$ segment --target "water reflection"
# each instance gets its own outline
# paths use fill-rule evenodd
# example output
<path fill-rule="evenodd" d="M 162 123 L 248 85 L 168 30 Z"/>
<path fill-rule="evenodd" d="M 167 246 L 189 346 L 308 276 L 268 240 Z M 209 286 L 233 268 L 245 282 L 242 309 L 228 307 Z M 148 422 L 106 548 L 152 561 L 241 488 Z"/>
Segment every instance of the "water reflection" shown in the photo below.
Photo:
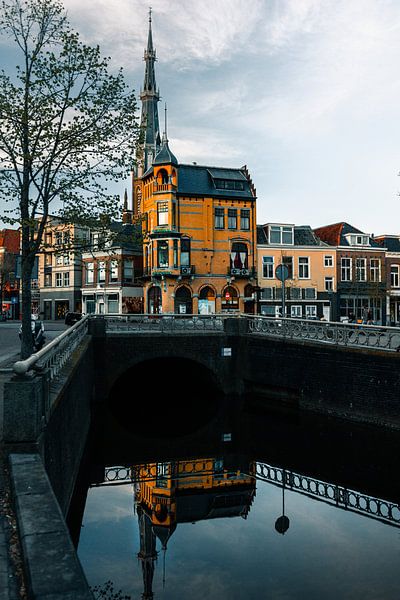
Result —
<path fill-rule="evenodd" d="M 284 419 L 282 415 L 255 415 L 242 413 L 240 420 L 240 432 L 231 425 L 231 443 L 223 442 L 227 426 L 222 424 L 200 436 L 161 443 L 127 437 L 127 445 L 103 428 L 82 478 L 79 493 L 84 529 L 79 520 L 70 522 L 78 547 L 79 556 L 91 586 L 113 578 L 116 587 L 133 598 L 192 599 L 245 600 L 262 598 L 371 599 L 397 600 L 400 581 L 398 566 L 400 539 L 399 483 L 396 477 L 399 459 L 399 436 L 393 433 L 297 418 Z M 79 514 L 76 503 L 73 512 Z"/>
<path fill-rule="evenodd" d="M 130 476 L 135 483 L 135 501 L 140 533 L 140 550 L 138 554 L 142 567 L 144 590 L 143 599 L 150 600 L 154 597 L 152 591 L 155 562 L 158 556 L 156 549 L 156 539 L 160 540 L 163 556 L 163 581 L 165 585 L 165 557 L 168 542 L 179 523 L 191 523 L 203 520 L 231 517 L 241 517 L 246 519 L 255 495 L 255 479 L 250 474 L 242 473 L 239 468 L 232 472 L 225 468 L 223 459 L 206 458 L 189 461 L 179 461 L 137 465 L 133 467 Z"/>

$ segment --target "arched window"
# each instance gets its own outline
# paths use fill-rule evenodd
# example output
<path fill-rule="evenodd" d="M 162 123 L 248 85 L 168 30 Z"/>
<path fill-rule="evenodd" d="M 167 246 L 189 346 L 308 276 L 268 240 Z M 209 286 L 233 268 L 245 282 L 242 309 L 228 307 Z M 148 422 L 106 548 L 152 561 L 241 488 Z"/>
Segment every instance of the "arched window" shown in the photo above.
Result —
<path fill-rule="evenodd" d="M 231 269 L 248 269 L 248 246 L 244 243 L 238 242 L 234 242 L 231 249 L 230 260 Z"/>
<path fill-rule="evenodd" d="M 189 288 L 185 286 L 181 286 L 176 290 L 175 295 L 175 314 L 192 314 L 192 299 L 191 292 Z"/>
<path fill-rule="evenodd" d="M 158 172 L 157 177 L 157 181 L 158 185 L 163 185 L 168 184 L 168 172 L 164 169 L 160 169 Z"/>
<path fill-rule="evenodd" d="M 199 296 L 198 306 L 199 314 L 211 314 L 215 313 L 215 291 L 210 286 L 206 286 L 201 289 Z"/>
<path fill-rule="evenodd" d="M 221 304 L 222 310 L 239 310 L 239 298 L 237 290 L 232 286 L 226 286 L 223 291 Z"/>
<path fill-rule="evenodd" d="M 148 312 L 151 314 L 158 314 L 162 312 L 162 301 L 161 288 L 158 286 L 152 286 L 148 292 Z"/>

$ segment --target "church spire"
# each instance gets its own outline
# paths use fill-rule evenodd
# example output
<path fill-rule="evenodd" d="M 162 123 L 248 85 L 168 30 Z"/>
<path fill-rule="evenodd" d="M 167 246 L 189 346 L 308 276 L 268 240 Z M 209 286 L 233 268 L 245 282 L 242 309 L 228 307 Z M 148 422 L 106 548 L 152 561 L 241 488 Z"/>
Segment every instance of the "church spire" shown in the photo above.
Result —
<path fill-rule="evenodd" d="M 142 104 L 141 123 L 144 133 L 144 138 L 142 151 L 143 155 L 142 159 L 143 173 L 151 166 L 153 158 L 160 148 L 160 140 L 158 110 L 157 105 L 160 99 L 159 92 L 156 85 L 155 72 L 156 51 L 153 47 L 152 26 L 152 10 L 150 7 L 149 12 L 149 25 L 147 47 L 144 52 L 145 69 L 144 84 L 140 96 Z"/>

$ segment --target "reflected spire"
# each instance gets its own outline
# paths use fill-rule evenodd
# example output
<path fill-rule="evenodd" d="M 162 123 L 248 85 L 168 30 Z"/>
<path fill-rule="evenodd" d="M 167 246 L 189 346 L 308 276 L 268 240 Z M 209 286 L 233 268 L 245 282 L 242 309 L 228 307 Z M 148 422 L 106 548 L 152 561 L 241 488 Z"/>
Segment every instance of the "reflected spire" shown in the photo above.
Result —
<path fill-rule="evenodd" d="M 137 509 L 140 537 L 140 550 L 138 554 L 138 557 L 141 562 L 143 579 L 144 591 L 142 595 L 142 600 L 153 600 L 154 596 L 152 588 L 155 568 L 155 561 L 157 560 L 156 541 L 156 537 L 153 530 L 151 521 L 139 504 Z"/>

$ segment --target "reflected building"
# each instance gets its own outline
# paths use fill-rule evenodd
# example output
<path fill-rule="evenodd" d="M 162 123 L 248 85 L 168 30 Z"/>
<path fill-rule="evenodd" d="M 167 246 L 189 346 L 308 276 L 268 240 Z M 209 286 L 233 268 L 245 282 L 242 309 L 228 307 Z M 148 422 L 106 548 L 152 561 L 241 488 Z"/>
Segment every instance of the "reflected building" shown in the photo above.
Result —
<path fill-rule="evenodd" d="M 200 458 L 195 460 L 152 463 L 133 467 L 136 482 L 135 501 L 140 534 L 140 550 L 137 556 L 141 562 L 144 587 L 143 600 L 151 600 L 153 596 L 152 587 L 156 561 L 158 554 L 156 547 L 157 538 L 160 542 L 164 561 L 168 542 L 179 523 L 194 523 L 198 521 L 218 518 L 239 517 L 246 519 L 256 493 L 256 480 L 251 474 L 255 468 L 252 464 L 246 473 L 241 469 L 231 469 L 225 464 L 223 459 L 209 458 Z M 165 578 L 165 561 L 163 578 Z"/>

